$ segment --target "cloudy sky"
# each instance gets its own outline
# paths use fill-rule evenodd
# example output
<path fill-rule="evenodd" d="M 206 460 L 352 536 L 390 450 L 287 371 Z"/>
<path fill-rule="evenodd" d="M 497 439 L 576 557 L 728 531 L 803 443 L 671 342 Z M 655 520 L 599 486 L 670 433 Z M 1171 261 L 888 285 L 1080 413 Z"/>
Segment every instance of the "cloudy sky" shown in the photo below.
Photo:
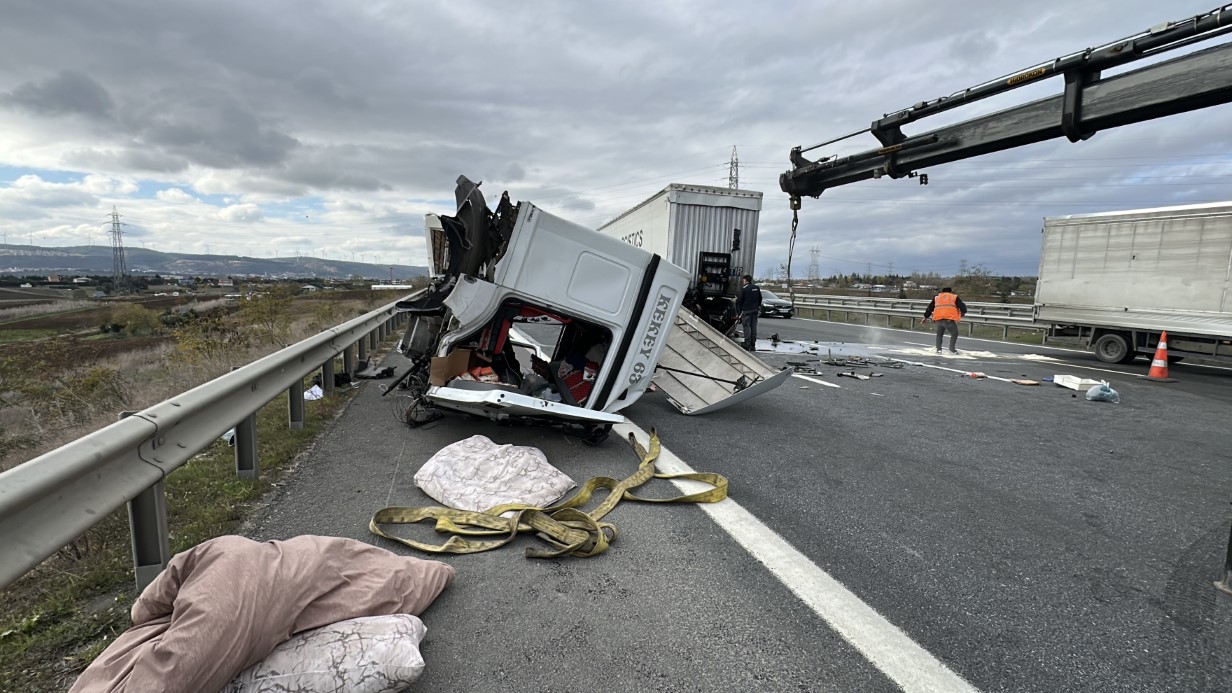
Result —
<path fill-rule="evenodd" d="M 452 189 L 459 173 L 482 182 L 491 201 L 503 191 L 588 226 L 597 226 L 674 181 L 726 186 L 732 145 L 738 146 L 741 187 L 765 192 L 757 264 L 761 275 L 785 262 L 790 213 L 776 182 L 791 149 L 857 130 L 886 112 L 951 93 L 1037 63 L 1213 9 L 1211 0 L 1039 0 L 1027 4 L 980 0 L 815 0 L 811 2 L 465 2 L 87 1 L 6 0 L 0 28 L 0 229 L 7 244 L 54 246 L 103 244 L 112 206 L 123 216 L 126 244 L 166 251 L 288 257 L 297 253 L 381 263 L 424 264 L 422 214 L 453 211 Z M 886 179 L 854 184 L 805 201 L 793 274 L 801 276 L 814 256 L 820 272 L 957 272 L 962 259 L 1004 274 L 1035 274 L 1042 216 L 1232 199 L 1232 105 L 1100 133 L 1084 144 L 1045 143 L 928 170 L 932 184 Z M 971 109 L 970 116 L 1060 91 L 1060 78 Z M 867 135 L 824 153 L 852 153 L 877 144 Z"/>

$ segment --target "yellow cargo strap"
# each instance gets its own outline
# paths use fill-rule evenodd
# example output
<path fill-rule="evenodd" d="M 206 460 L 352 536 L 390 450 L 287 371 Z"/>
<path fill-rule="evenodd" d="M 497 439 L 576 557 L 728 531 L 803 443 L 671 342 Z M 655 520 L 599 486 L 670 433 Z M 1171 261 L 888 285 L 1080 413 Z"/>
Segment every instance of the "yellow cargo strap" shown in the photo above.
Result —
<path fill-rule="evenodd" d="M 541 508 L 518 504 L 504 504 L 480 513 L 437 506 L 409 507 L 388 507 L 377 511 L 370 520 L 369 528 L 372 533 L 422 551 L 459 554 L 476 553 L 501 547 L 511 541 L 520 533 L 533 533 L 554 548 L 528 548 L 525 555 L 532 558 L 552 558 L 564 555 L 587 557 L 603 553 L 618 534 L 614 524 L 599 521 L 622 500 L 656 503 L 714 503 L 727 497 L 728 482 L 725 477 L 712 473 L 657 474 L 654 466 L 662 448 L 657 434 L 652 428 L 647 451 L 630 432 L 628 439 L 640 461 L 638 469 L 623 481 L 603 476 L 591 478 L 569 499 L 552 507 Z M 652 479 L 688 479 L 709 484 L 714 488 L 705 491 L 669 498 L 646 498 L 635 495 L 629 491 Z M 392 535 L 382 529 L 381 525 L 417 523 L 434 519 L 436 531 L 453 535 L 443 544 L 436 545 Z M 580 510 L 600 487 L 609 490 L 607 497 L 589 513 Z M 462 537 L 496 536 L 501 538 L 490 540 L 471 540 Z M 514 512 L 511 517 L 500 517 L 504 512 Z"/>

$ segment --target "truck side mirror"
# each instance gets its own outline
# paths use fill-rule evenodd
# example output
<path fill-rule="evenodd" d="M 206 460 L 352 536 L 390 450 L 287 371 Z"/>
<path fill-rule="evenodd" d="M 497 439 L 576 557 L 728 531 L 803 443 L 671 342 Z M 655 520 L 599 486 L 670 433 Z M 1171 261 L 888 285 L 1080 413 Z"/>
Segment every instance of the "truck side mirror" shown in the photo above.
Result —
<path fill-rule="evenodd" d="M 735 228 L 733 232 L 731 251 L 734 252 L 738 251 L 740 249 L 741 233 L 741 229 Z"/>

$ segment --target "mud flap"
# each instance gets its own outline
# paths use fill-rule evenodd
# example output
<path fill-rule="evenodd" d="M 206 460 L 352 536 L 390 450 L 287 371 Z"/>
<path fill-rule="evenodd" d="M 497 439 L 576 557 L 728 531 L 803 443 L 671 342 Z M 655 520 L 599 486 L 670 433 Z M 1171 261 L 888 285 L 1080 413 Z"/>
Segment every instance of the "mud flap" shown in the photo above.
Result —
<path fill-rule="evenodd" d="M 666 346 L 660 356 L 654 383 L 667 394 L 672 404 L 685 415 L 697 415 L 719 410 L 758 396 L 778 387 L 791 375 L 789 370 L 775 370 L 709 325 L 697 315 L 682 310 L 677 315 L 673 329 L 669 332 Z"/>

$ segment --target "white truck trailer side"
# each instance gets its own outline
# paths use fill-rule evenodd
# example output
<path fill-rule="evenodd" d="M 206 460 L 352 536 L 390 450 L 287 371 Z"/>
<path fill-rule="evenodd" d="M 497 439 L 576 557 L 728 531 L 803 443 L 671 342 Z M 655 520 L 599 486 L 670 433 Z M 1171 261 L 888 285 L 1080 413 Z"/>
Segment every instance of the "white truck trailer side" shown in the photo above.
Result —
<path fill-rule="evenodd" d="M 758 223 L 762 202 L 762 192 L 699 185 L 674 183 L 669 185 L 651 197 L 600 227 L 598 231 L 649 251 L 686 270 L 691 278 L 690 293 L 684 304 L 716 327 L 725 333 L 734 323 L 731 308 L 741 274 L 754 274 Z"/>
<path fill-rule="evenodd" d="M 1153 354 L 1162 331 L 1167 331 L 1169 355 L 1174 361 L 1186 356 L 1232 360 L 1232 202 L 1169 207 L 1045 218 L 1035 312 L 1035 322 L 1049 326 L 1049 341 L 1074 341 L 1093 350 L 1101 361 L 1122 363 Z"/>

